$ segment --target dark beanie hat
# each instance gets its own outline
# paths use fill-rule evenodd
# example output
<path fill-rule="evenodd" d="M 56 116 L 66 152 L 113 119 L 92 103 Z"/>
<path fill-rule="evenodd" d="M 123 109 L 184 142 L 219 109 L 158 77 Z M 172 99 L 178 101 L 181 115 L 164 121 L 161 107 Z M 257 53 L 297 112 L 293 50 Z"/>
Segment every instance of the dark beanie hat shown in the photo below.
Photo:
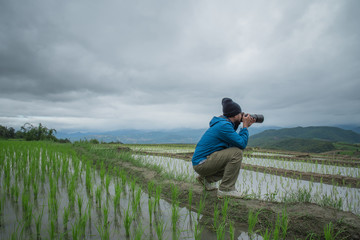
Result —
<path fill-rule="evenodd" d="M 223 111 L 223 115 L 227 117 L 231 117 L 235 116 L 240 113 L 241 113 L 241 107 L 236 103 L 231 100 L 233 99 L 227 98 L 223 98 L 222 101 Z"/>

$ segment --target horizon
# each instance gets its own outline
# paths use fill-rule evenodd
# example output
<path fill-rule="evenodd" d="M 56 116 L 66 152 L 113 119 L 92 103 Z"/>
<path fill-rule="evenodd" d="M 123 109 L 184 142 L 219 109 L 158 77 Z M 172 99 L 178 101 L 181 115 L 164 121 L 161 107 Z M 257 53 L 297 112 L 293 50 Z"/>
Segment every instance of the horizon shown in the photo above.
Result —
<path fill-rule="evenodd" d="M 177 128 L 158 128 L 154 129 L 146 128 L 148 129 L 134 128 L 123 128 L 107 130 L 95 129 L 90 130 L 86 129 L 57 129 L 46 125 L 41 123 L 43 127 L 46 127 L 50 129 L 54 129 L 58 132 L 70 134 L 68 133 L 103 133 L 121 131 L 144 131 L 148 132 L 159 131 L 169 131 L 192 130 L 205 130 L 209 128 L 209 126 L 202 128 L 179 127 Z M 352 129 L 360 129 L 360 124 L 352 124 L 340 125 L 342 124 L 334 125 L 320 125 L 298 126 L 288 126 L 284 127 L 278 126 L 272 126 L 260 124 L 254 124 L 248 129 L 260 129 L 273 130 L 291 128 L 298 128 L 298 127 L 302 128 L 317 127 L 331 127 L 340 128 L 346 130 L 351 130 L 357 132 Z M 16 131 L 20 131 L 23 125 L 17 127 L 2 125 L 1 123 L 0 125 L 8 128 L 13 127 Z M 31 123 L 36 128 L 40 123 L 35 124 Z M 240 124 L 238 131 L 242 126 Z"/>

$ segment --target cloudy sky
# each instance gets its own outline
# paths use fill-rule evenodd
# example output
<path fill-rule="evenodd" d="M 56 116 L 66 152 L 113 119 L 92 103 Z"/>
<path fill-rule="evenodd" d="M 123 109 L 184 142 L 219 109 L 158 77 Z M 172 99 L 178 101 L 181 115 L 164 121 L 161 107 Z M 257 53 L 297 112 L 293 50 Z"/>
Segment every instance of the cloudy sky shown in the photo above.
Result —
<path fill-rule="evenodd" d="M 251 1 L 231 0 L 227 1 L 161 0 L 143 1 L 127 0 L 78 0 L 66 1 L 44 0 L 0 0 L 0 125 L 18 128 L 25 123 L 42 124 L 55 129 L 109 130 L 124 129 L 206 128 L 211 117 L 222 113 L 221 101 L 222 97 L 230 97 L 240 105 L 245 112 L 265 114 L 264 125 L 292 127 L 360 123 L 360 0 Z"/>

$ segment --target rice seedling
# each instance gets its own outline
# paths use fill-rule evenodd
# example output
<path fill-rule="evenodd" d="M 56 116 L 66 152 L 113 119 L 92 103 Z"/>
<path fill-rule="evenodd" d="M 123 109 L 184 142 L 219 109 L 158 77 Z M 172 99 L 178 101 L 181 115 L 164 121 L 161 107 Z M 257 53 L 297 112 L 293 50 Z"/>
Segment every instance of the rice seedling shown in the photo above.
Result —
<path fill-rule="evenodd" d="M 176 185 L 172 185 L 171 187 L 172 195 L 172 204 L 176 204 L 178 201 L 179 191 L 177 186 Z"/>
<path fill-rule="evenodd" d="M 176 202 L 172 204 L 172 225 L 173 229 L 172 227 L 173 232 L 176 232 L 177 228 L 177 224 L 179 217 L 179 204 L 180 203 Z"/>
<path fill-rule="evenodd" d="M 130 184 L 130 186 L 131 192 L 133 197 L 135 197 L 134 194 L 135 196 L 135 192 L 136 180 L 137 179 L 133 178 Z"/>
<path fill-rule="evenodd" d="M 197 207 L 198 211 L 197 209 L 197 218 L 198 222 L 200 220 L 200 216 L 205 206 L 205 200 L 206 194 L 205 197 L 202 198 L 199 203 Z"/>
<path fill-rule="evenodd" d="M 194 189 L 190 188 L 188 193 L 188 197 L 189 209 L 191 209 L 192 205 L 193 190 Z"/>
<path fill-rule="evenodd" d="M 224 201 L 224 204 L 222 208 L 222 218 L 223 222 L 225 222 L 227 217 L 228 206 L 229 202 L 229 198 L 226 197 Z"/>
<path fill-rule="evenodd" d="M 69 215 L 70 211 L 69 207 L 64 207 L 63 216 L 63 225 L 66 230 L 67 226 L 67 225 L 69 221 Z"/>
<path fill-rule="evenodd" d="M 161 192 L 162 190 L 160 185 L 159 184 L 156 188 L 155 195 L 155 205 L 159 206 L 159 204 L 161 196 Z"/>
<path fill-rule="evenodd" d="M 23 191 L 22 196 L 22 204 L 23 214 L 26 213 L 29 206 L 29 201 L 30 201 L 28 192 L 27 191 Z"/>
<path fill-rule="evenodd" d="M 123 169 L 120 173 L 120 176 L 122 184 L 125 185 L 127 181 L 127 177 L 125 172 Z"/>
<path fill-rule="evenodd" d="M 199 240 L 201 239 L 201 235 L 204 228 L 202 225 L 201 227 L 199 221 L 197 221 L 194 226 L 194 238 L 195 240 Z"/>
<path fill-rule="evenodd" d="M 116 214 L 118 208 L 120 204 L 120 197 L 117 195 L 115 195 L 114 199 L 113 197 L 114 213 Z"/>
<path fill-rule="evenodd" d="M 72 239 L 75 240 L 79 239 L 79 229 L 75 226 L 73 224 L 72 229 Z"/>
<path fill-rule="evenodd" d="M 165 228 L 166 230 L 166 225 L 162 219 L 161 219 L 157 221 L 156 224 L 155 229 L 158 239 L 158 240 L 162 240 L 164 236 Z"/>
<path fill-rule="evenodd" d="M 104 165 L 104 164 L 103 160 L 101 163 L 100 174 L 101 181 L 103 184 L 104 180 L 105 174 L 106 173 Z"/>
<path fill-rule="evenodd" d="M 230 221 L 229 226 L 229 236 L 230 240 L 234 240 L 235 238 L 235 232 L 234 225 L 232 221 Z"/>
<path fill-rule="evenodd" d="M 87 213 L 84 214 L 79 218 L 76 226 L 78 229 L 78 235 L 82 240 L 85 236 L 86 232 L 86 227 L 88 219 L 89 219 Z"/>
<path fill-rule="evenodd" d="M 101 224 L 100 224 L 96 227 L 99 233 L 100 239 L 102 240 L 106 240 L 110 239 L 110 237 L 108 229 L 106 228 Z"/>
<path fill-rule="evenodd" d="M 87 208 L 88 212 L 87 210 L 87 214 L 90 221 L 91 219 L 91 213 L 92 205 L 92 201 L 88 201 Z"/>
<path fill-rule="evenodd" d="M 220 223 L 218 227 L 217 226 L 216 231 L 217 239 L 219 240 L 223 240 L 225 237 L 225 222 L 221 222 L 223 223 Z"/>
<path fill-rule="evenodd" d="M 288 217 L 287 212 L 285 207 L 282 212 L 280 224 L 280 226 L 282 233 L 282 239 L 286 239 L 287 232 L 288 228 Z"/>
<path fill-rule="evenodd" d="M 108 209 L 105 205 L 103 208 L 103 217 L 104 227 L 106 227 L 107 229 L 108 225 Z"/>
<path fill-rule="evenodd" d="M 214 206 L 214 210 L 213 225 L 214 229 L 217 229 L 218 224 L 219 212 L 218 205 L 217 202 Z"/>
<path fill-rule="evenodd" d="M 16 195 L 19 196 L 16 194 L 19 190 L 18 184 L 15 182 L 10 188 L 10 195 L 15 203 L 16 202 L 18 201 L 18 197 L 16 197 Z"/>
<path fill-rule="evenodd" d="M 266 228 L 265 232 L 262 234 L 261 235 L 263 239 L 264 240 L 271 240 L 271 230 L 270 232 L 268 228 Z"/>
<path fill-rule="evenodd" d="M 278 214 L 276 220 L 275 224 L 275 228 L 274 229 L 272 238 L 275 240 L 281 239 L 280 238 L 280 225 L 281 227 L 280 218 Z"/>
<path fill-rule="evenodd" d="M 75 192 L 76 178 L 75 173 L 71 178 L 71 179 L 68 185 L 68 193 L 69 205 L 72 207 L 74 207 L 75 199 Z"/>
<path fill-rule="evenodd" d="M 150 199 L 151 197 L 151 196 L 153 192 L 154 186 L 154 182 L 153 181 L 149 181 L 148 184 L 148 195 Z"/>
<path fill-rule="evenodd" d="M 137 226 L 133 240 L 141 240 L 143 235 L 144 231 L 142 228 L 142 226 L 141 221 Z"/>
<path fill-rule="evenodd" d="M 121 185 L 117 182 L 115 186 L 115 196 L 119 198 L 120 201 L 120 197 L 121 195 L 122 189 Z"/>
<path fill-rule="evenodd" d="M 338 239 L 337 237 L 344 231 L 340 230 L 339 231 L 335 233 L 335 230 L 333 225 L 332 222 L 328 222 L 330 223 L 328 224 L 324 227 L 324 236 L 325 240 L 333 240 Z"/>
<path fill-rule="evenodd" d="M 39 238 L 41 233 L 42 220 L 44 208 L 44 206 L 41 211 L 35 219 L 35 223 L 36 229 L 37 238 Z"/>
<path fill-rule="evenodd" d="M 343 198 L 338 198 L 337 200 L 336 196 L 334 200 L 333 196 L 332 196 L 325 194 L 325 196 L 324 194 L 319 202 L 319 205 L 324 206 L 329 206 L 334 208 L 340 210 L 343 208 Z"/>
<path fill-rule="evenodd" d="M 109 193 L 109 187 L 111 179 L 111 176 L 108 174 L 106 174 L 105 180 L 105 184 L 106 192 Z"/>
<path fill-rule="evenodd" d="M 148 203 L 149 217 L 149 223 L 151 227 L 152 224 L 152 216 L 154 208 L 155 203 L 153 199 L 149 197 L 148 199 Z"/>
<path fill-rule="evenodd" d="M 142 193 L 141 188 L 138 188 L 136 192 L 135 198 L 133 202 L 133 213 L 136 213 L 137 212 L 139 207 L 140 207 L 141 195 Z"/>
<path fill-rule="evenodd" d="M 310 233 L 306 236 L 305 240 L 317 240 L 321 238 L 315 233 Z"/>
<path fill-rule="evenodd" d="M 81 218 L 82 212 L 82 210 L 83 200 L 80 194 L 77 195 L 77 199 L 78 207 L 79 215 Z"/>
<path fill-rule="evenodd" d="M 261 210 L 260 210 L 255 213 L 251 210 L 250 209 L 248 216 L 248 233 L 251 239 L 254 233 L 254 228 L 256 224 L 258 221 L 258 216 L 261 212 Z"/>
<path fill-rule="evenodd" d="M 126 236 L 129 237 L 130 235 L 130 228 L 133 218 L 130 214 L 129 205 L 127 210 L 124 210 L 124 225 L 126 233 Z"/>
<path fill-rule="evenodd" d="M 102 191 L 102 189 L 100 185 L 98 185 L 95 192 L 96 200 L 96 202 L 99 208 L 101 208 Z"/>
<path fill-rule="evenodd" d="M 0 199 L 0 216 L 4 215 L 3 214 L 3 211 L 5 203 L 5 198 L 3 197 L 1 198 Z"/>
<path fill-rule="evenodd" d="M 56 198 L 51 197 L 49 196 L 48 200 L 48 204 L 49 210 L 53 217 L 57 219 L 58 213 L 58 204 L 59 204 Z"/>
<path fill-rule="evenodd" d="M 86 167 L 86 188 L 89 194 L 92 195 L 92 188 L 93 190 L 92 184 L 92 180 L 90 162 L 87 162 Z"/>
<path fill-rule="evenodd" d="M 38 185 L 35 181 L 33 184 L 33 189 L 34 201 L 36 201 L 38 196 Z"/>
<path fill-rule="evenodd" d="M 55 223 L 54 219 L 51 219 L 50 222 L 50 228 L 49 233 L 50 239 L 55 239 L 56 232 L 55 227 Z"/>
<path fill-rule="evenodd" d="M 30 202 L 30 198 L 28 193 L 26 192 L 24 192 L 22 198 L 23 216 L 26 228 L 30 227 L 31 223 L 33 218 L 32 219 L 33 210 L 33 206 Z"/>

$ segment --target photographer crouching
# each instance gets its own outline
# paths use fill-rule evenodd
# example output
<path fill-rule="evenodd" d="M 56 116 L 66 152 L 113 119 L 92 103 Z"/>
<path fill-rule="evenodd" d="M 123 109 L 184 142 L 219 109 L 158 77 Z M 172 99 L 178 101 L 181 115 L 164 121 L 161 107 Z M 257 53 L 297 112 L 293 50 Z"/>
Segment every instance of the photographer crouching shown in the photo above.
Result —
<path fill-rule="evenodd" d="M 263 122 L 264 119 L 262 115 L 252 115 L 243 113 L 240 106 L 229 98 L 223 98 L 222 103 L 223 115 L 217 117 L 213 117 L 210 123 L 210 127 L 201 138 L 196 147 L 192 160 L 193 168 L 199 175 L 196 180 L 203 185 L 207 191 L 217 190 L 213 183 L 221 180 L 217 194 L 218 198 L 230 197 L 237 198 L 241 198 L 242 194 L 235 189 L 235 184 L 238 178 L 239 173 L 243 156 L 243 151 L 246 147 L 248 142 L 249 136 L 248 128 L 255 122 Z M 242 121 L 243 127 L 238 134 L 236 131 Z"/>

